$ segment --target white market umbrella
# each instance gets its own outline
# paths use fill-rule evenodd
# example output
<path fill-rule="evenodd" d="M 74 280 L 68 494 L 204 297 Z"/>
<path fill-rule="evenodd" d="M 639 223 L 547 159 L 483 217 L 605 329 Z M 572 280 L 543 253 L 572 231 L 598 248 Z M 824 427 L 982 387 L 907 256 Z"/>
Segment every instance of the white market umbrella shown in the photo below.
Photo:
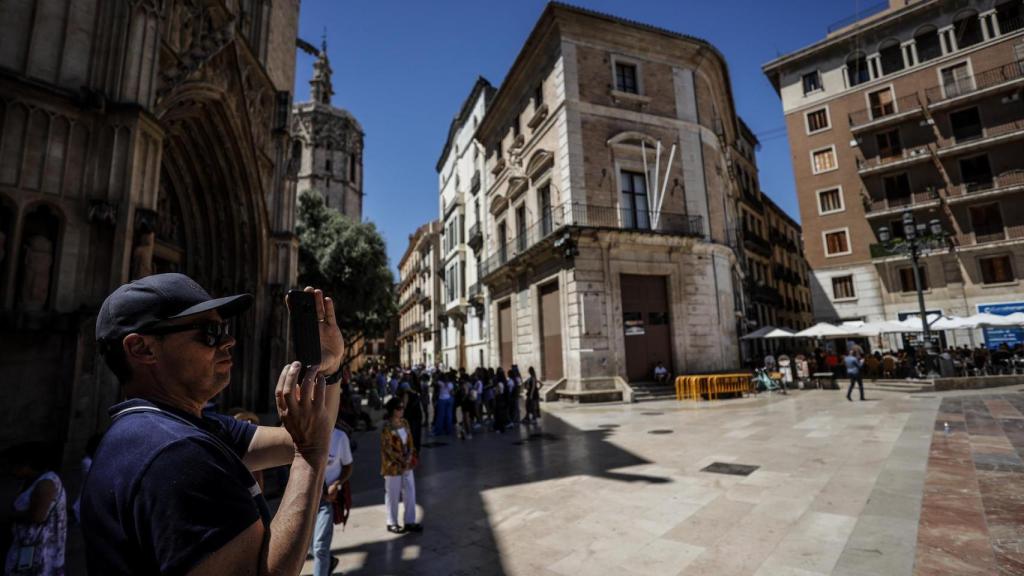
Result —
<path fill-rule="evenodd" d="M 777 328 L 769 325 L 761 328 L 745 335 L 740 338 L 742 340 L 746 340 L 761 339 L 767 337 L 765 336 Z"/>
<path fill-rule="evenodd" d="M 1012 319 L 1016 325 L 1024 325 L 1024 312 L 1016 312 L 1006 316 L 1007 319 Z"/>
<path fill-rule="evenodd" d="M 794 337 L 819 338 L 843 338 L 851 335 L 845 330 L 830 323 L 820 322 L 812 326 L 795 334 Z"/>
<path fill-rule="evenodd" d="M 1019 326 L 1016 320 L 1007 316 L 988 313 L 980 313 L 966 318 L 973 323 L 975 327 L 996 327 Z"/>
<path fill-rule="evenodd" d="M 769 339 L 792 338 L 794 337 L 795 332 L 787 328 L 775 328 L 775 329 L 766 334 L 763 338 Z"/>

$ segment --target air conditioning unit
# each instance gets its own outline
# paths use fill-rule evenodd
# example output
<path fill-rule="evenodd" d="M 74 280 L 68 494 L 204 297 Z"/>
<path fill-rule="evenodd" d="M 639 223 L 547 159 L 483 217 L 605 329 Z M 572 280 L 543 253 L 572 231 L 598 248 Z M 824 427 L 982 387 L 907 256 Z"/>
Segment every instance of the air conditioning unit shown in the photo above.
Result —
<path fill-rule="evenodd" d="M 851 139 L 849 145 L 851 148 L 855 148 L 858 147 L 859 144 L 857 140 L 855 139 Z"/>
<path fill-rule="evenodd" d="M 1003 104 L 1007 104 L 1019 101 L 1020 99 L 1020 92 L 1016 92 L 1008 96 L 1002 98 L 1001 101 Z"/>

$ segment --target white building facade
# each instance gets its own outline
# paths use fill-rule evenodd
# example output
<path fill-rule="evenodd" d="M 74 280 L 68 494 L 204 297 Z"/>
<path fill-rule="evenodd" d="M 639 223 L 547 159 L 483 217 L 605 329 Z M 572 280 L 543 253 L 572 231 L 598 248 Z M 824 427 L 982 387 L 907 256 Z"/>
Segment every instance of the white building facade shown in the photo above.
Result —
<path fill-rule="evenodd" d="M 487 188 L 484 150 L 475 138 L 475 132 L 495 91 L 489 82 L 482 77 L 477 80 L 457 115 L 452 121 L 444 148 L 437 164 L 439 192 L 439 210 L 441 226 L 440 253 L 441 276 L 440 323 L 440 361 L 447 366 L 455 368 L 463 367 L 470 372 L 481 366 L 487 366 L 487 338 L 486 295 L 479 274 L 483 250 L 487 211 L 484 200 L 484 192 Z"/>

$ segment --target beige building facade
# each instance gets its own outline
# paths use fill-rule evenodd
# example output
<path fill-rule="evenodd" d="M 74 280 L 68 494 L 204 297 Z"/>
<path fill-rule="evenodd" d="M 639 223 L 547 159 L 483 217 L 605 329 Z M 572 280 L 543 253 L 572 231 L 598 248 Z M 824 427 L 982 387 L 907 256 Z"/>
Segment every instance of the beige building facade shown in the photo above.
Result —
<path fill-rule="evenodd" d="M 440 223 L 435 220 L 421 226 L 409 238 L 409 244 L 399 264 L 398 304 L 399 312 L 398 331 L 396 340 L 399 351 L 399 360 L 402 366 L 432 365 L 440 361 L 441 302 L 440 297 L 442 286 L 440 272 L 441 268 Z"/>
<path fill-rule="evenodd" d="M 960 315 L 974 314 L 996 304 L 1005 310 L 1024 303 L 1020 280 L 1024 273 L 1024 74 L 1024 4 L 1019 0 L 964 2 L 923 0 L 893 3 L 886 10 L 837 29 L 820 42 L 766 64 L 764 70 L 781 96 L 791 145 L 807 258 L 815 272 L 814 307 L 818 319 L 895 319 L 917 311 L 916 286 L 908 257 L 879 243 L 878 229 L 886 227 L 900 237 L 902 213 L 909 211 L 920 224 L 938 220 L 949 235 L 949 244 L 923 258 L 923 286 L 928 310 Z M 983 334 L 957 334 L 962 344 Z"/>
<path fill-rule="evenodd" d="M 739 329 L 741 336 L 768 326 L 801 330 L 813 324 L 810 284 L 810 269 L 803 255 L 801 226 L 760 189 L 755 153 L 759 141 L 742 120 L 733 169 L 740 189 L 738 211 L 742 244 L 741 253 L 745 275 L 743 286 L 744 310 Z M 744 360 L 758 358 L 765 351 L 778 348 L 780 341 L 762 340 L 744 341 Z"/>
<path fill-rule="evenodd" d="M 259 0 L 229 2 L 69 0 L 0 3 L 0 372 L 4 379 L 0 445 L 31 439 L 64 444 L 72 456 L 106 423 L 106 409 L 120 398 L 119 386 L 100 359 L 94 341 L 95 314 L 104 298 L 120 284 L 155 272 L 180 271 L 190 275 L 216 296 L 247 291 L 256 297 L 252 310 L 235 320 L 232 382 L 218 402 L 257 411 L 272 409 L 273 375 L 286 361 L 288 325 L 282 297 L 297 277 L 297 240 L 295 234 L 295 167 L 290 161 L 289 115 L 294 78 L 299 2 Z"/>
<path fill-rule="evenodd" d="M 738 128 L 725 61 L 715 48 L 702 40 L 592 11 L 552 3 L 547 6 L 493 100 L 476 133 L 487 152 L 486 169 L 492 178 L 486 192 L 488 233 L 481 277 L 489 292 L 490 364 L 536 368 L 541 379 L 565 399 L 580 401 L 631 398 L 636 383 L 652 380 L 653 366 L 660 361 L 676 374 L 733 369 L 739 362 L 737 327 L 742 273 L 737 256 L 736 204 L 738 189 L 728 167 Z"/>

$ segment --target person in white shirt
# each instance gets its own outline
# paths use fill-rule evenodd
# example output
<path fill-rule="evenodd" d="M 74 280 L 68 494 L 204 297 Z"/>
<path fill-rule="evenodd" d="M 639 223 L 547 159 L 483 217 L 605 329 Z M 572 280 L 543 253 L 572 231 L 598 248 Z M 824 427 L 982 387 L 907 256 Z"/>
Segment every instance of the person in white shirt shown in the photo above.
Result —
<path fill-rule="evenodd" d="M 318 510 L 311 548 L 311 554 L 314 559 L 313 576 L 330 576 L 337 561 L 330 553 L 334 524 L 334 504 L 343 498 L 343 486 L 350 479 L 353 469 L 353 460 L 349 436 L 351 428 L 339 418 L 332 433 L 328 457 L 324 475 L 324 489 Z"/>
<path fill-rule="evenodd" d="M 654 374 L 656 382 L 660 384 L 667 382 L 669 377 L 669 373 L 663 362 L 659 361 L 656 366 L 654 370 Z"/>

